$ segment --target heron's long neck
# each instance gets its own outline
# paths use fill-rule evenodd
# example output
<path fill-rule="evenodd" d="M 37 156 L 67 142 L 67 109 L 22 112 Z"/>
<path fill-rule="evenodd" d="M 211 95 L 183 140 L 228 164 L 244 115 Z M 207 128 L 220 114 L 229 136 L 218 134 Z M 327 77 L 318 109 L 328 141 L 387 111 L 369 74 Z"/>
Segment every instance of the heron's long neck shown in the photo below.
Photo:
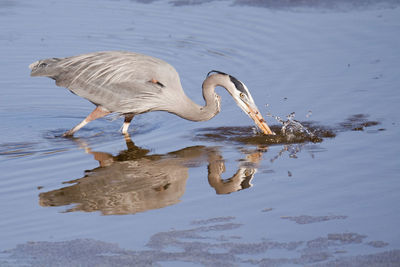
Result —
<path fill-rule="evenodd" d="M 214 75 L 207 78 L 204 82 L 202 87 L 203 89 L 203 97 L 205 101 L 205 106 L 201 106 L 195 103 L 185 95 L 181 99 L 179 102 L 179 106 L 176 107 L 174 113 L 179 116 L 185 119 L 193 121 L 204 121 L 209 120 L 219 113 L 220 109 L 220 97 L 215 94 L 215 87 L 220 85 L 222 86 L 218 78 Z"/>

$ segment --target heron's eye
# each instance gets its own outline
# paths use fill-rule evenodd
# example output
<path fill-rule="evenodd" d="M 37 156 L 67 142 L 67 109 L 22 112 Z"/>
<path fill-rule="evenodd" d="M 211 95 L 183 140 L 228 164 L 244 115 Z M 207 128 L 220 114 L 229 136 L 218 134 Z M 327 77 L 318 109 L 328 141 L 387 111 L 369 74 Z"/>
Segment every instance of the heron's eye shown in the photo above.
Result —
<path fill-rule="evenodd" d="M 244 93 L 240 93 L 240 98 L 244 99 L 243 98 L 245 97 Z"/>

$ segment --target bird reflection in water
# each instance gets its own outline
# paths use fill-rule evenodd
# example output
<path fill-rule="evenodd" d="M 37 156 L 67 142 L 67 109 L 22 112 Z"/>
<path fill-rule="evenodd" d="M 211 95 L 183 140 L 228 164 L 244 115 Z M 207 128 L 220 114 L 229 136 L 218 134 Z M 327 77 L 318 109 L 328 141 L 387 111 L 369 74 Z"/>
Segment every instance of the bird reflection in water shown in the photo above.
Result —
<path fill-rule="evenodd" d="M 76 204 L 65 212 L 80 211 L 88 212 L 99 211 L 104 215 L 131 214 L 154 209 L 158 209 L 178 203 L 185 190 L 189 168 L 200 166 L 204 163 L 208 163 L 208 182 L 215 190 L 217 194 L 226 194 L 250 187 L 252 178 L 256 172 L 257 163 L 261 160 L 262 151 L 244 152 L 246 156 L 241 162 L 237 171 L 230 179 L 222 179 L 221 175 L 225 172 L 225 162 L 217 147 L 194 146 L 161 155 L 149 155 L 149 150 L 138 147 L 132 142 L 129 136 L 125 136 L 127 149 L 114 156 L 108 153 L 92 151 L 84 141 L 79 139 L 74 139 L 80 147 L 84 149 L 86 153 L 92 154 L 99 163 L 99 167 L 85 172 L 85 176 L 65 183 L 74 185 L 39 194 L 39 201 L 41 206 L 62 206 Z"/>

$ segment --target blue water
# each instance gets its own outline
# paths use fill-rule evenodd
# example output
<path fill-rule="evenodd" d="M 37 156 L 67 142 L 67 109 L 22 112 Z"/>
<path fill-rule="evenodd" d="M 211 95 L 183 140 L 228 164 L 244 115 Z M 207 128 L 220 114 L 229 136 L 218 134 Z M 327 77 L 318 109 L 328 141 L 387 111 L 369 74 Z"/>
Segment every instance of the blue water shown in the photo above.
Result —
<path fill-rule="evenodd" d="M 94 263 L 113 266 L 159 264 L 163 266 L 210 265 L 340 265 L 367 266 L 382 261 L 392 267 L 399 263 L 400 233 L 398 226 L 400 219 L 399 175 L 400 167 L 399 121 L 398 114 L 400 69 L 400 9 L 395 1 L 381 1 L 376 6 L 357 1 L 348 7 L 341 0 L 333 7 L 320 0 L 316 6 L 286 5 L 278 6 L 245 4 L 249 1 L 204 1 L 200 4 L 189 5 L 184 1 L 43 1 L 17 1 L 0 2 L 0 90 L 0 265 L 11 266 L 29 265 L 38 266 L 90 266 Z M 161 111 L 135 117 L 130 129 L 132 144 L 119 133 L 123 120 L 101 119 L 91 123 L 77 133 L 75 140 L 57 137 L 76 124 L 92 111 L 94 105 L 56 86 L 49 78 L 30 78 L 28 65 L 41 58 L 61 57 L 102 50 L 128 50 L 158 57 L 172 64 L 180 74 L 183 87 L 188 96 L 198 103 L 202 103 L 201 85 L 208 71 L 215 69 L 234 75 L 247 85 L 261 112 L 274 129 L 279 130 L 281 125 L 267 114 L 283 117 L 296 111 L 296 119 L 314 131 L 328 132 L 321 140 L 292 142 L 285 140 L 269 141 L 254 133 L 254 124 L 236 105 L 228 93 L 221 88 L 216 91 L 222 96 L 222 111 L 210 121 L 194 123 Z"/>

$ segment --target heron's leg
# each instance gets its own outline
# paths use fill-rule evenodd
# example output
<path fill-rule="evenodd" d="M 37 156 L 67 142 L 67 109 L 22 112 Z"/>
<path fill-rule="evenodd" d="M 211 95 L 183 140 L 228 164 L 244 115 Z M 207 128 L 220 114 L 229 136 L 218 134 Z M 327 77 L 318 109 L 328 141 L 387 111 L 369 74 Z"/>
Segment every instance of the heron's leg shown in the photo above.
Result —
<path fill-rule="evenodd" d="M 130 123 L 132 120 L 134 116 L 133 114 L 125 114 L 124 125 L 123 123 L 122 132 L 123 134 L 127 134 L 128 132 L 128 130 Z"/>
<path fill-rule="evenodd" d="M 74 127 L 68 131 L 63 134 L 64 138 L 66 136 L 72 136 L 73 134 L 84 126 L 91 121 L 105 116 L 111 113 L 107 110 L 99 106 L 97 106 L 94 111 L 91 112 L 84 120 Z"/>

